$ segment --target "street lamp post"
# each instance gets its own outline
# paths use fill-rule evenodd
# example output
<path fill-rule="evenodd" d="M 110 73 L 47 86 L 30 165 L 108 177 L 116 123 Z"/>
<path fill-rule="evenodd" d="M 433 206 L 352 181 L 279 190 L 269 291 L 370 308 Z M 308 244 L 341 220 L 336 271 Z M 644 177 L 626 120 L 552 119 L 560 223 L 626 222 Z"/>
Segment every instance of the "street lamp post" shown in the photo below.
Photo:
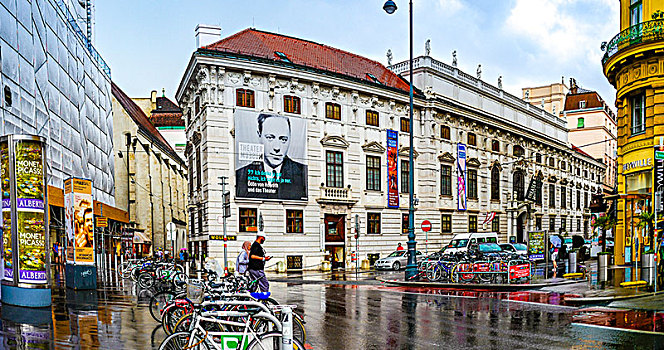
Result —
<path fill-rule="evenodd" d="M 408 243 L 408 261 L 405 273 L 405 280 L 411 279 L 417 274 L 416 253 L 416 245 L 414 227 L 414 162 L 413 158 L 414 144 L 413 129 L 414 125 L 413 110 L 413 4 L 411 0 L 409 2 L 409 49 L 410 53 L 409 66 L 410 85 L 409 96 L 409 183 L 409 204 Z M 387 0 L 382 8 L 390 15 L 396 11 L 397 7 L 395 2 L 391 0 Z"/>

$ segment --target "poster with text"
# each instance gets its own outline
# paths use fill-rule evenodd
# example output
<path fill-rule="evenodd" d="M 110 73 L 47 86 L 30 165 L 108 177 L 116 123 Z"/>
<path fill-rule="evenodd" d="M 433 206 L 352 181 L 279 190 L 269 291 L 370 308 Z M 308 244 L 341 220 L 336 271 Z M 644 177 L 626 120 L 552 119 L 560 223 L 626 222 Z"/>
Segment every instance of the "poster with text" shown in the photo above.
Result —
<path fill-rule="evenodd" d="M 87 179 L 71 178 L 66 180 L 65 187 L 65 200 L 66 204 L 65 215 L 66 222 L 65 227 L 67 238 L 67 254 L 69 263 L 93 265 L 95 260 L 94 249 L 94 220 L 92 190 L 92 181 Z M 73 260 L 70 259 L 73 254 Z"/>
<path fill-rule="evenodd" d="M 458 210 L 463 211 L 467 210 L 467 202 L 466 179 L 466 159 L 467 157 L 465 144 L 459 143 L 457 146 L 457 174 Z"/>
<path fill-rule="evenodd" d="M 15 144 L 15 171 L 16 187 L 17 235 L 19 282 L 38 283 L 47 283 L 46 267 L 45 214 L 45 191 L 43 161 L 43 150 L 42 143 L 38 141 L 20 141 Z"/>
<path fill-rule="evenodd" d="M 12 250 L 11 217 L 10 179 L 9 158 L 9 153 L 8 142 L 4 141 L 0 144 L 0 161 L 2 188 L 2 232 L 3 236 L 2 245 L 3 243 L 2 257 L 4 270 L 3 277 L 4 280 L 13 281 Z"/>
<path fill-rule="evenodd" d="M 241 111 L 235 111 L 234 117 L 235 125 L 235 145 L 236 197 L 245 198 L 275 199 L 284 200 L 307 200 L 307 186 L 306 131 L 307 127 L 305 119 L 266 112 Z"/>
<path fill-rule="evenodd" d="M 531 261 L 544 260 L 545 258 L 545 249 L 547 248 L 545 243 L 546 237 L 546 233 L 543 231 L 533 231 L 528 233 L 528 256 Z"/>
<path fill-rule="evenodd" d="M 387 158 L 388 190 L 388 208 L 398 208 L 399 206 L 398 172 L 398 168 L 397 164 L 398 160 L 398 132 L 388 129 L 387 132 Z"/>

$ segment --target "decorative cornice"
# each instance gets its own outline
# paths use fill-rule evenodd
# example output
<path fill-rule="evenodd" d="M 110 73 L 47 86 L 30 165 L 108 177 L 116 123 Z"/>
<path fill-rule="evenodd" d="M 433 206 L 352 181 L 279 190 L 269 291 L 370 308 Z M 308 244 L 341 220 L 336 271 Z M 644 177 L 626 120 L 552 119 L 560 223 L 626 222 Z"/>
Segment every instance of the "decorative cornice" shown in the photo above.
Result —
<path fill-rule="evenodd" d="M 405 157 L 409 157 L 409 151 L 410 147 L 408 147 L 404 146 L 403 148 L 402 146 L 398 153 L 399 155 L 400 156 Z M 419 153 L 415 150 L 413 150 L 413 157 L 416 158 L 418 157 Z"/>
<path fill-rule="evenodd" d="M 341 136 L 330 136 L 328 135 L 321 139 L 320 143 L 324 146 L 332 147 L 341 148 L 345 149 L 349 147 L 349 142 L 345 140 L 345 138 Z"/>
<path fill-rule="evenodd" d="M 362 148 L 365 152 L 384 153 L 386 150 L 386 148 L 376 141 L 371 141 L 361 146 Z"/>
<path fill-rule="evenodd" d="M 450 152 L 446 152 L 438 156 L 438 160 L 441 162 L 447 162 L 454 163 L 455 161 L 455 159 Z"/>
<path fill-rule="evenodd" d="M 477 167 L 481 166 L 481 162 L 476 158 L 470 158 L 469 160 L 468 158 L 467 165 L 469 167 Z"/>

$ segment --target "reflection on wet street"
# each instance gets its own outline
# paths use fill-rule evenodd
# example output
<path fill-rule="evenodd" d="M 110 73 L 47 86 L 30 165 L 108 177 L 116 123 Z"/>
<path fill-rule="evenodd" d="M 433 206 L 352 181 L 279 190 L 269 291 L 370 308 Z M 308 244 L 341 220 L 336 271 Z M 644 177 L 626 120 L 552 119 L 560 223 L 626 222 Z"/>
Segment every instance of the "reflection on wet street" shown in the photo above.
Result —
<path fill-rule="evenodd" d="M 279 302 L 299 305 L 297 311 L 305 316 L 308 344 L 313 349 L 450 349 L 595 348 L 664 348 L 664 336 L 644 331 L 663 332 L 664 314 L 650 311 L 619 311 L 613 308 L 577 308 L 565 306 L 561 294 L 542 292 L 474 292 L 425 288 L 406 288 L 386 287 L 376 283 L 370 285 L 297 283 L 276 282 L 271 284 L 273 294 Z M 151 317 L 147 307 L 151 294 L 150 290 L 140 290 L 132 282 L 119 280 L 114 276 L 100 276 L 100 291 L 76 291 L 59 288 L 53 291 L 53 304 L 51 308 L 39 310 L 1 306 L 0 347 L 4 349 L 156 349 L 165 337 L 163 330 Z M 631 328 L 640 332 L 616 330 L 612 327 Z"/>

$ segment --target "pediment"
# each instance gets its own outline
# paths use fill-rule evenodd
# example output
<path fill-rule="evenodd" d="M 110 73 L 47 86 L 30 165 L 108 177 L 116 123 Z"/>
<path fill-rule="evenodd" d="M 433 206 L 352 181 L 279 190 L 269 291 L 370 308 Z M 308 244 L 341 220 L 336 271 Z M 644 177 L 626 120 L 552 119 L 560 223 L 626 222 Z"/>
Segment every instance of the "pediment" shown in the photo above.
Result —
<path fill-rule="evenodd" d="M 554 183 L 558 181 L 559 180 L 555 177 L 557 176 L 551 175 L 548 178 L 548 182 Z"/>
<path fill-rule="evenodd" d="M 478 167 L 482 164 L 481 163 L 477 158 L 470 158 L 469 160 L 468 158 L 467 165 L 469 167 Z"/>
<path fill-rule="evenodd" d="M 400 148 L 398 153 L 400 157 L 409 157 L 409 152 L 410 148 L 405 146 Z M 419 153 L 415 150 L 413 150 L 413 157 L 416 158 L 418 157 Z"/>
<path fill-rule="evenodd" d="M 454 163 L 455 161 L 455 159 L 450 152 L 446 152 L 438 156 L 438 160 L 442 162 L 447 162 Z"/>
<path fill-rule="evenodd" d="M 348 148 L 349 144 L 349 142 L 345 140 L 345 138 L 341 136 L 328 136 L 330 135 L 323 137 L 320 142 L 324 146 L 340 148 L 344 148 L 344 149 Z"/>
<path fill-rule="evenodd" d="M 496 160 L 491 164 L 490 169 L 491 169 L 495 167 L 498 168 L 499 171 L 501 171 L 503 170 L 502 166 L 498 160 Z"/>
<path fill-rule="evenodd" d="M 560 184 L 562 185 L 566 185 L 568 184 L 568 180 L 564 178 L 565 179 L 561 179 Z"/>
<path fill-rule="evenodd" d="M 386 148 L 376 141 L 372 141 L 363 145 L 362 148 L 365 152 L 384 153 L 386 150 Z"/>

